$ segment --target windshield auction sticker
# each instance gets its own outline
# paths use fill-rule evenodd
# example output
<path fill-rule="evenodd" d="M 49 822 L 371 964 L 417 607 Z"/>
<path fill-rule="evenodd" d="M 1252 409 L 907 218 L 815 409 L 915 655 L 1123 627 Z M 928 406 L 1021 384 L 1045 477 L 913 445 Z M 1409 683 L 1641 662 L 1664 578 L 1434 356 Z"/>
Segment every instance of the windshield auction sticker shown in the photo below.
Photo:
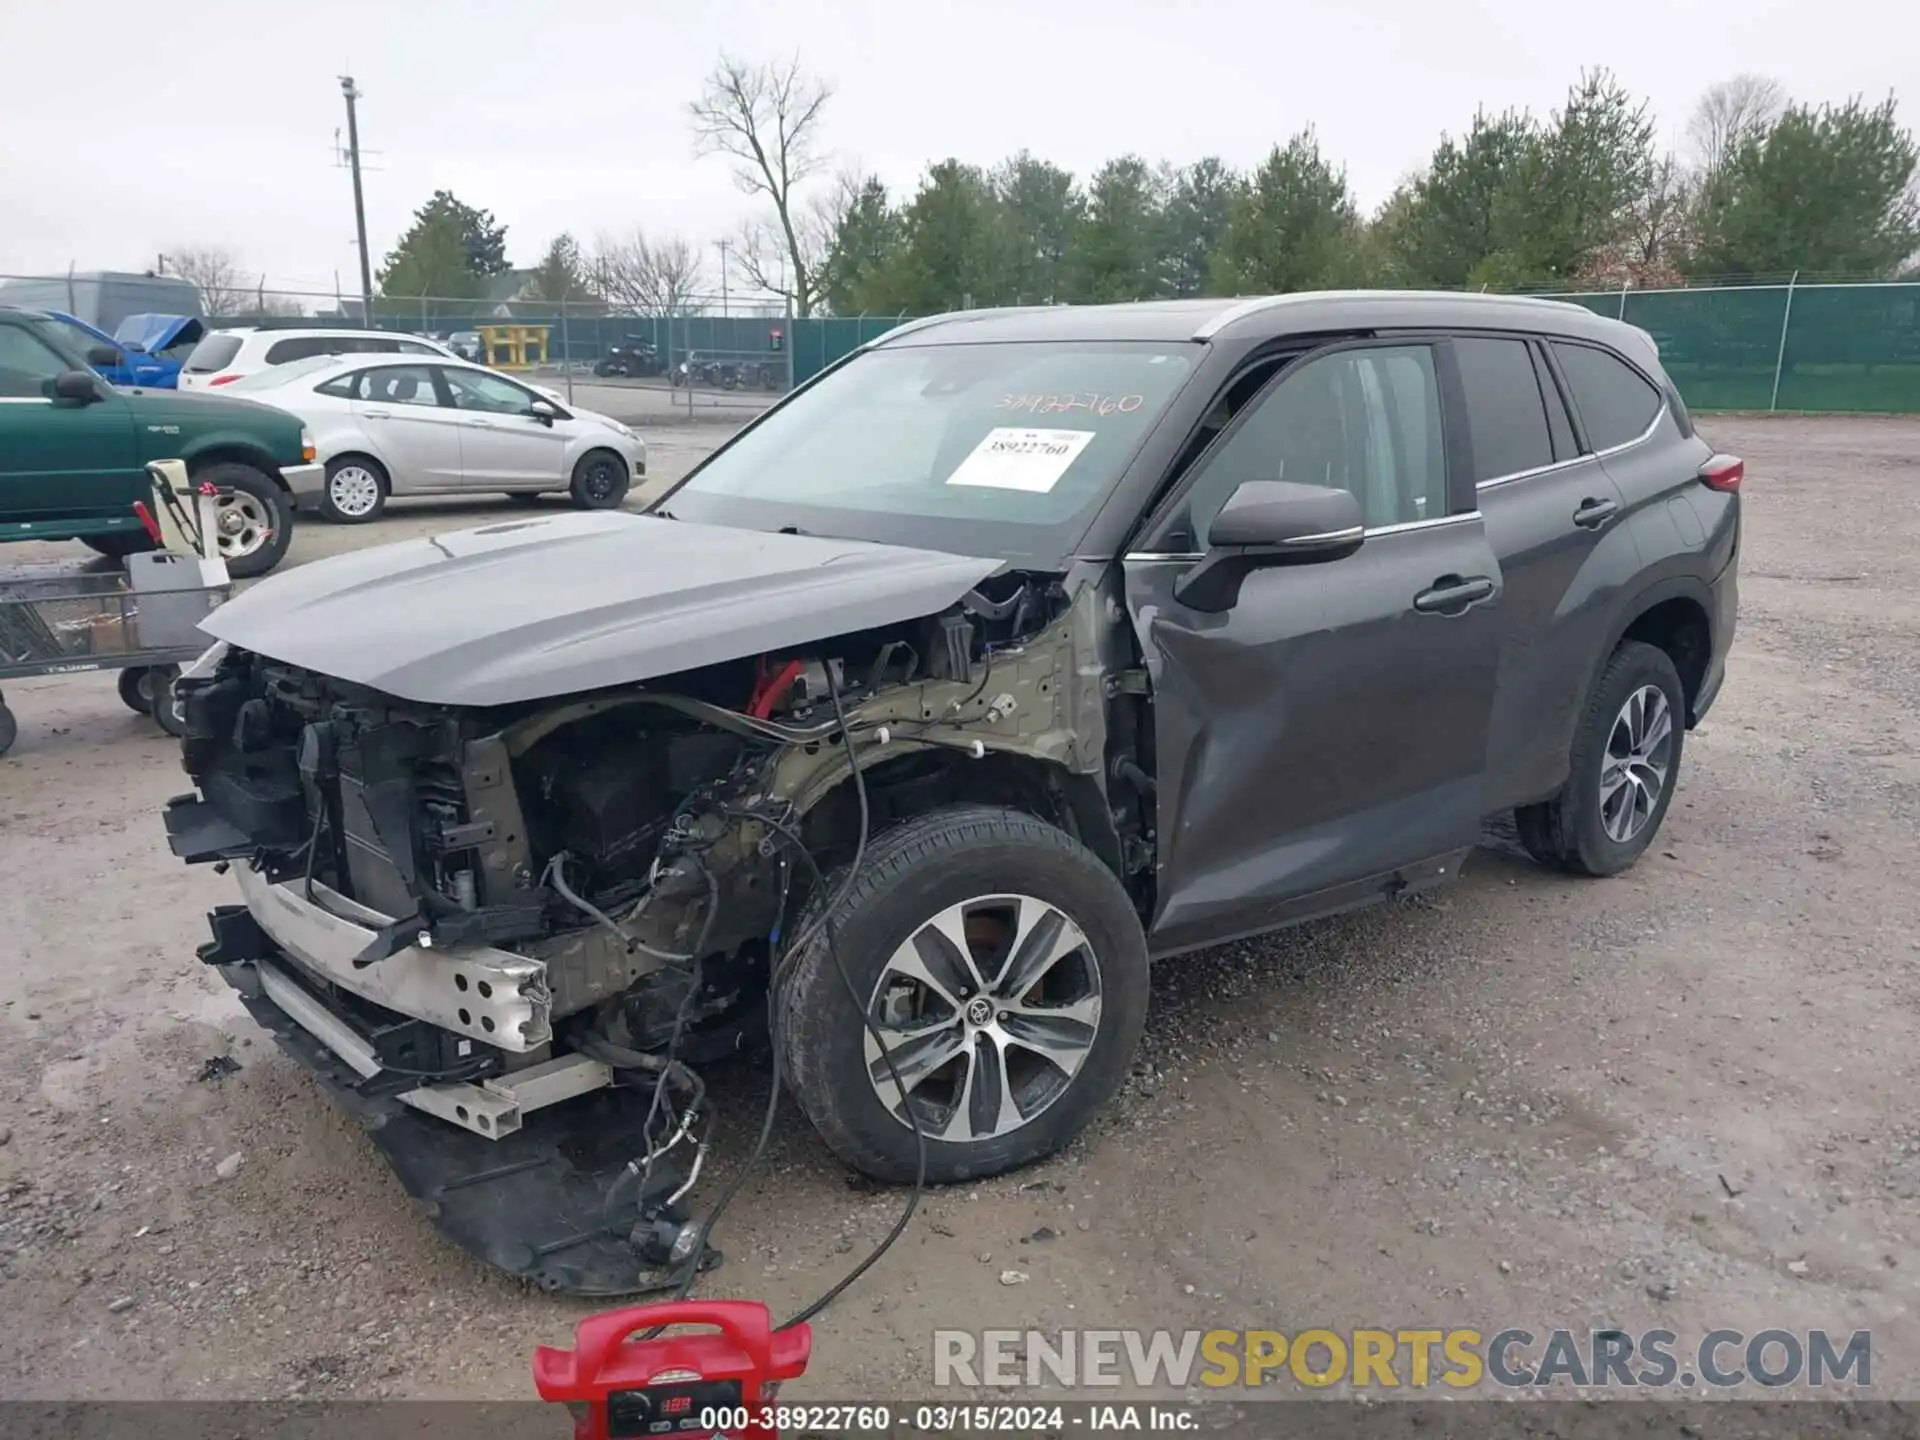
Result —
<path fill-rule="evenodd" d="M 948 477 L 946 484 L 1012 490 L 1040 494 L 1050 493 L 1095 434 L 1089 430 L 994 428 Z"/>

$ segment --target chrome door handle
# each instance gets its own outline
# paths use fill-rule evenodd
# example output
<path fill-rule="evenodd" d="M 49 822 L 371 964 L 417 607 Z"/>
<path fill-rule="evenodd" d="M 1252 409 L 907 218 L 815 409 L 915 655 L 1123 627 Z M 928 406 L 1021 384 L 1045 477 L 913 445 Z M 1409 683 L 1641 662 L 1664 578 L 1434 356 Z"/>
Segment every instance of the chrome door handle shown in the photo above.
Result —
<path fill-rule="evenodd" d="M 1413 609 L 1423 613 L 1454 614 L 1461 613 L 1474 604 L 1489 598 L 1494 594 L 1496 588 L 1492 579 L 1484 576 L 1463 578 L 1457 575 L 1448 575 L 1437 578 L 1432 587 L 1413 597 Z"/>
<path fill-rule="evenodd" d="M 386 419 L 391 418 L 391 412 L 380 410 L 365 410 L 361 412 L 364 418 Z"/>
<path fill-rule="evenodd" d="M 1610 499 L 1585 498 L 1573 514 L 1573 522 L 1581 528 L 1596 529 L 1603 527 L 1619 510 L 1618 503 Z"/>

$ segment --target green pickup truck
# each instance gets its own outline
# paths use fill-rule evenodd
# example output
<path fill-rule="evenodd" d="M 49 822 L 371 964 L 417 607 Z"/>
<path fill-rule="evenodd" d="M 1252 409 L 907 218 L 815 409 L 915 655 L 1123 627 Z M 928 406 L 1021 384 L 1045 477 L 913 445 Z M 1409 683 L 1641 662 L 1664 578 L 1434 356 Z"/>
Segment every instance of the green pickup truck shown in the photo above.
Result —
<path fill-rule="evenodd" d="M 0 540 L 78 540 L 104 555 L 122 556 L 155 546 L 135 505 L 151 494 L 145 464 L 156 459 L 181 459 L 194 479 L 218 487 L 218 542 L 230 574 L 241 579 L 271 571 L 287 551 L 298 503 L 324 485 L 312 437 L 295 417 L 270 406 L 217 394 L 113 387 L 88 368 L 90 357 L 73 352 L 63 327 L 36 311 L 0 307 Z"/>

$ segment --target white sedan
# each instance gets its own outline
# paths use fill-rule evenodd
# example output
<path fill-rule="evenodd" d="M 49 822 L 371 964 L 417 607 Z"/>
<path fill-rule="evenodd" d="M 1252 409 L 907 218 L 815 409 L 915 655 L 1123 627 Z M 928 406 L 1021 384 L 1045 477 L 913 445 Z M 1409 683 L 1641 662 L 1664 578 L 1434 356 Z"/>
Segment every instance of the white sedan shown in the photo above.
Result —
<path fill-rule="evenodd" d="M 334 521 L 360 523 L 377 517 L 389 496 L 440 495 L 504 492 L 521 501 L 564 491 L 582 509 L 614 508 L 646 473 L 646 443 L 631 429 L 610 417 L 567 405 L 556 396 L 475 364 L 364 354 L 296 360 L 237 380 L 224 388 L 299 416 L 312 432 L 325 479 L 314 494 L 298 497 Z"/>

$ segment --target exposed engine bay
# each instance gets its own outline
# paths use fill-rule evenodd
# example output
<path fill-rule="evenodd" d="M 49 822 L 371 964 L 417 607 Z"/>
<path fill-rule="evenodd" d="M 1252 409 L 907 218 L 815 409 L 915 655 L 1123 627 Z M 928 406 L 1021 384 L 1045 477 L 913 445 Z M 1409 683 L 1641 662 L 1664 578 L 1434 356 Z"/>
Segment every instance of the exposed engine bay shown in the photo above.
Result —
<path fill-rule="evenodd" d="M 942 613 L 632 685 L 483 709 L 412 702 L 232 646 L 218 647 L 178 683 L 186 724 L 185 765 L 199 792 L 171 802 L 166 823 L 177 855 L 232 869 L 246 902 L 215 910 L 202 958 L 220 969 L 258 1019 L 377 1123 L 375 1136 L 413 1192 L 432 1200 L 443 1228 L 482 1257 L 554 1288 L 589 1294 L 640 1293 L 648 1276 L 711 1262 L 680 1204 L 706 1157 L 706 1096 L 697 1067 L 766 1042 L 770 986 L 816 880 L 850 859 L 859 834 L 967 797 L 1030 809 L 1075 834 L 1127 877 L 1144 912 L 1151 872 L 1152 764 L 1144 696 L 1115 686 L 1112 653 L 1124 628 L 1093 585 L 1072 600 L 1057 577 L 1001 574 Z M 502 1197 L 551 1165 L 573 1197 L 541 1235 L 502 1221 L 503 1205 L 555 1206 L 549 1194 Z M 590 1125 L 542 1128 L 532 1112 L 563 1104 Z M 588 1158 L 579 1131 L 614 1149 Z M 864 796 L 847 784 L 857 760 Z"/>

